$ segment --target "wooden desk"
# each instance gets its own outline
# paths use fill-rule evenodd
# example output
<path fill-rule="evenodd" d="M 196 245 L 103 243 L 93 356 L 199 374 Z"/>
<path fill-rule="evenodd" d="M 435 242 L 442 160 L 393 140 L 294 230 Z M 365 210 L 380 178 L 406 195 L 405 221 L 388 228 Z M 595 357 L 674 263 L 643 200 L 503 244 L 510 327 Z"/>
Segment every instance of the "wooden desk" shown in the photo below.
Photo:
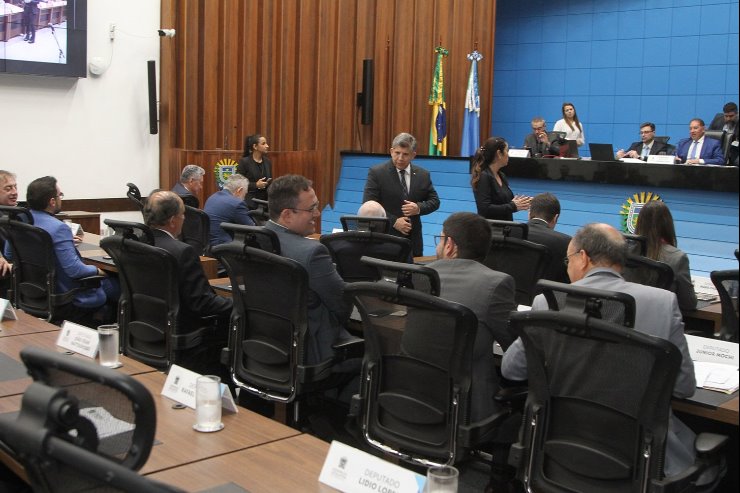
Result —
<path fill-rule="evenodd" d="M 672 400 L 672 409 L 711 420 L 738 426 L 739 424 L 739 409 L 738 411 L 739 401 L 738 392 L 735 392 L 733 398 L 716 407 L 703 405 L 691 400 Z"/>
<path fill-rule="evenodd" d="M 0 338 L 14 336 L 44 332 L 51 332 L 58 331 L 59 327 L 27 314 L 21 310 L 16 310 L 17 320 L 5 320 L 0 323 Z"/>
<path fill-rule="evenodd" d="M 81 247 L 77 247 L 81 256 L 86 264 L 93 265 L 106 272 L 113 273 L 117 273 L 118 269 L 110 258 L 104 258 L 108 256 L 106 251 L 99 247 L 101 236 L 98 234 L 91 234 L 85 233 L 83 242 Z M 213 257 L 200 256 L 200 261 L 206 275 L 207 279 L 214 279 L 218 278 L 218 261 Z"/>
<path fill-rule="evenodd" d="M 95 235 L 100 235 L 100 213 L 96 213 L 83 211 L 62 211 L 56 214 L 56 217 L 62 220 L 69 220 L 74 223 L 80 224 L 80 225 L 85 233 L 91 233 Z"/>
<path fill-rule="evenodd" d="M 174 401 L 160 395 L 166 376 L 162 373 L 148 373 L 133 377 L 146 386 L 154 398 L 157 411 L 157 424 L 156 439 L 162 443 L 155 445 L 147 462 L 141 470 L 142 475 L 155 472 L 234 452 L 300 434 L 298 430 L 286 426 L 243 408 L 236 414 L 223 414 L 222 419 L 226 427 L 221 431 L 213 433 L 202 433 L 195 431 L 192 427 L 195 422 L 195 411 L 189 408 L 181 409 L 172 409 Z M 189 491 L 193 486 L 186 486 Z"/>
<path fill-rule="evenodd" d="M 296 491 L 307 492 L 332 492 L 336 490 L 318 481 L 324 460 L 329 448 L 329 444 L 307 434 L 300 435 L 191 464 L 150 475 L 153 479 L 191 491 L 201 491 L 221 485 L 234 483 L 251 493 L 266 493 Z"/>
<path fill-rule="evenodd" d="M 22 365 L 20 357 L 20 351 L 27 346 L 36 346 L 47 350 L 60 352 L 64 351 L 56 345 L 59 328 L 52 325 L 55 330 L 8 337 L 0 338 L 0 352 L 16 360 Z M 22 394 L 32 381 L 31 377 L 25 377 L 20 379 L 0 381 L 0 397 Z M 133 375 L 144 373 L 155 372 L 154 368 L 125 356 L 119 355 L 120 360 L 124 365 L 117 370 L 123 373 Z M 88 361 L 94 361 L 81 355 L 73 354 L 69 356 L 83 358 Z"/>
<path fill-rule="evenodd" d="M 694 311 L 686 314 L 685 317 L 688 325 L 691 319 L 709 321 L 713 323 L 713 332 L 716 334 L 720 332 L 721 326 L 721 302 L 716 302 Z"/>

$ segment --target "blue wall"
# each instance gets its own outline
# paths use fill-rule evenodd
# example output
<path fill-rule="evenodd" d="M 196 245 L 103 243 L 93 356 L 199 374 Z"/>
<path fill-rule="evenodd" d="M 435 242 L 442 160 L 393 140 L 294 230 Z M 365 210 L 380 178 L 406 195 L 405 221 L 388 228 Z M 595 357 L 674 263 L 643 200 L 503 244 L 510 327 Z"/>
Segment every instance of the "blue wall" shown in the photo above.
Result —
<path fill-rule="evenodd" d="M 544 116 L 550 130 L 557 119 L 561 118 L 561 104 L 566 101 L 573 102 L 584 128 L 587 142 L 613 143 L 616 150 L 640 139 L 638 125 L 645 120 L 655 122 L 657 135 L 669 135 L 673 144 L 688 136 L 688 123 L 693 116 L 703 118 L 708 123 L 727 101 L 738 101 L 738 1 L 724 0 L 504 0 L 498 2 L 495 47 L 494 96 L 492 104 L 492 134 L 504 136 L 512 146 L 521 146 L 525 135 L 531 131 L 529 120 L 536 115 Z M 589 155 L 587 144 L 581 151 L 581 155 Z"/>
<path fill-rule="evenodd" d="M 550 181 L 516 178 L 508 178 L 515 193 L 533 196 L 546 191 L 554 193 L 561 203 L 561 215 L 557 229 L 572 236 L 580 226 L 590 222 L 605 222 L 621 230 L 622 225 L 621 206 L 636 194 L 650 191 L 658 194 L 670 208 L 674 219 L 679 247 L 689 255 L 692 274 L 708 277 L 711 270 L 734 269 L 738 264 L 733 253 L 738 246 L 739 224 L 738 194 L 625 185 L 589 184 L 561 181 Z M 469 162 L 466 158 L 454 159 L 417 156 L 414 162 L 430 171 L 432 180 L 441 200 L 439 211 L 422 217 L 424 237 L 424 255 L 434 255 L 435 251 L 432 236 L 440 233 L 443 221 L 452 213 L 459 211 L 476 211 L 468 170 Z M 340 216 L 356 214 L 360 205 L 369 168 L 387 159 L 382 155 L 343 155 L 341 173 L 336 191 L 334 208 L 326 206 L 322 213 L 321 226 L 322 234 L 330 233 L 335 228 L 341 229 Z M 513 220 L 527 222 L 527 211 L 516 212 Z"/>

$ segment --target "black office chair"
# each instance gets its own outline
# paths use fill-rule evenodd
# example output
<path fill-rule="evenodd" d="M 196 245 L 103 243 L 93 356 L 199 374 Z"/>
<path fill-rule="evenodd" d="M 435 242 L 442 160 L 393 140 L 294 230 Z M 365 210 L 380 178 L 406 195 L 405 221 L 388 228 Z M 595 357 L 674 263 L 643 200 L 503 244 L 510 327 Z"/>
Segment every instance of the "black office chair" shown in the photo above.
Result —
<path fill-rule="evenodd" d="M 221 223 L 221 228 L 225 230 L 228 234 L 232 236 L 233 240 L 248 246 L 266 251 L 271 253 L 280 254 L 280 243 L 277 234 L 273 231 L 262 226 L 252 226 L 229 223 Z"/>
<path fill-rule="evenodd" d="M 487 222 L 490 224 L 493 235 L 515 238 L 526 240 L 528 239 L 528 224 L 511 221 L 497 220 L 488 219 Z"/>
<path fill-rule="evenodd" d="M 646 256 L 647 252 L 647 238 L 644 236 L 635 234 L 623 233 L 623 237 L 625 238 L 627 245 L 628 252 L 632 254 L 642 256 Z"/>
<path fill-rule="evenodd" d="M 670 136 L 654 136 L 654 141 L 663 143 L 668 144 L 669 140 L 670 140 Z"/>
<path fill-rule="evenodd" d="M 118 319 L 121 335 L 121 343 L 124 354 L 161 370 L 165 370 L 174 363 L 200 373 L 216 371 L 221 348 L 226 344 L 227 335 L 219 333 L 215 317 L 198 318 L 182 317 L 178 289 L 178 267 L 175 259 L 167 250 L 119 235 L 115 235 L 101 239 L 100 245 L 112 258 L 117 267 L 121 286 Z"/>
<path fill-rule="evenodd" d="M 429 267 L 422 265 L 390 261 L 363 256 L 359 259 L 362 263 L 376 268 L 380 279 L 393 282 L 406 287 L 435 296 L 439 296 L 441 288 L 441 282 L 437 271 Z"/>
<path fill-rule="evenodd" d="M 33 490 L 37 492 L 129 492 L 136 491 L 156 493 L 175 492 L 180 490 L 139 476 L 135 471 L 141 468 L 148 458 L 154 439 L 156 424 L 156 414 L 153 399 L 145 387 L 131 377 L 86 361 L 33 347 L 21 350 L 21 357 L 34 381 L 24 393 L 20 413 L 0 415 L 0 439 L 13 457 L 19 460 L 24 467 Z"/>
<path fill-rule="evenodd" d="M 674 275 L 672 268 L 668 265 L 662 262 L 650 259 L 641 255 L 628 254 L 625 266 L 622 275 L 625 280 L 654 287 L 668 290 L 672 290 Z"/>
<path fill-rule="evenodd" d="M 389 233 L 391 225 L 389 219 L 384 217 L 358 216 L 346 215 L 348 216 L 341 216 L 340 219 L 341 224 L 344 231 L 367 231 L 377 233 Z"/>
<path fill-rule="evenodd" d="M 52 239 L 48 232 L 33 225 L 11 218 L 24 216 L 27 212 L 18 211 L 18 213 L 0 217 L 0 229 L 11 246 L 13 261 L 12 299 L 14 305 L 29 314 L 56 324 L 68 320 L 88 326 L 93 326 L 93 318 L 98 309 L 79 308 L 73 304 L 75 296 L 80 291 L 99 287 L 102 276 L 91 276 L 77 280 L 78 286 L 66 292 L 59 292 L 57 285 L 57 262 Z"/>
<path fill-rule="evenodd" d="M 555 492 L 587 491 L 610 492 L 685 491 L 709 463 L 719 463 L 718 451 L 728 438 L 704 433 L 697 438 L 697 450 L 703 452 L 695 465 L 683 473 L 669 478 L 664 477 L 663 469 L 673 387 L 683 357 L 673 343 L 580 313 L 545 311 L 513 312 L 510 319 L 511 326 L 520 336 L 525 347 L 529 377 L 529 391 L 525 418 L 518 443 L 512 446 L 509 461 L 517 470 L 517 476 L 524 484 L 525 490 Z"/>
<path fill-rule="evenodd" d="M 705 130 L 705 137 L 711 138 L 716 140 L 720 142 L 720 147 L 724 152 L 726 137 L 726 133 L 722 130 Z"/>
<path fill-rule="evenodd" d="M 739 269 L 732 270 L 712 271 L 710 277 L 718 292 L 720 298 L 722 314 L 722 320 L 719 338 L 729 341 L 738 342 L 738 289 L 740 286 Z"/>
<path fill-rule="evenodd" d="M 104 223 L 113 230 L 114 234 L 122 236 L 126 238 L 141 241 L 150 245 L 154 245 L 155 240 L 152 232 L 150 228 L 143 224 L 134 222 L 105 219 Z"/>
<path fill-rule="evenodd" d="M 509 274 L 514 278 L 516 289 L 515 298 L 516 304 L 531 305 L 534 297 L 537 293 L 536 288 L 537 281 L 541 278 L 546 266 L 551 260 L 550 250 L 545 246 L 517 238 L 494 236 L 491 241 L 491 246 L 483 264 L 494 270 Z"/>
<path fill-rule="evenodd" d="M 126 194 L 128 198 L 134 202 L 141 211 L 143 208 L 143 199 L 141 193 L 139 189 L 135 184 L 131 183 L 127 183 L 128 190 Z"/>
<path fill-rule="evenodd" d="M 210 248 L 209 241 L 209 236 L 210 220 L 208 215 L 202 210 L 186 205 L 185 208 L 185 216 L 180 237 L 181 241 L 185 242 L 192 246 L 199 255 L 207 255 Z"/>
<path fill-rule="evenodd" d="M 20 221 L 29 224 L 34 224 L 33 216 L 28 208 L 19 206 L 10 206 L 0 205 L 0 217 L 6 217 L 12 220 Z"/>
<path fill-rule="evenodd" d="M 470 422 L 470 396 L 473 347 L 478 322 L 474 313 L 462 305 L 389 283 L 373 283 L 361 282 L 348 285 L 346 291 L 360 312 L 364 326 L 365 348 L 360 392 L 352 399 L 351 416 L 357 421 L 366 444 L 393 457 L 424 466 L 455 463 L 480 444 L 492 442 L 498 438 L 502 425 L 513 415 L 507 407 L 476 422 Z M 519 418 L 515 417 L 514 430 L 518 429 Z"/>
<path fill-rule="evenodd" d="M 182 200 L 185 206 L 190 207 L 197 209 L 201 208 L 200 207 L 200 203 L 198 197 L 194 195 L 190 194 L 185 194 L 183 195 L 179 195 L 179 196 Z"/>
<path fill-rule="evenodd" d="M 337 272 L 346 282 L 375 281 L 380 279 L 380 275 L 375 268 L 361 262 L 360 257 L 365 256 L 398 262 L 411 262 L 411 245 L 408 239 L 386 234 L 366 231 L 347 231 L 326 235 L 322 235 L 320 240 L 328 249 L 336 266 Z"/>
<path fill-rule="evenodd" d="M 262 225 L 269 220 L 269 208 L 268 201 L 259 199 L 255 199 L 253 198 L 248 206 L 250 209 L 250 215 L 257 225 Z"/>
<path fill-rule="evenodd" d="M 547 301 L 549 310 L 566 312 L 583 313 L 595 318 L 600 319 L 629 328 L 634 327 L 636 312 L 636 306 L 634 298 L 626 293 L 590 288 L 555 282 L 548 280 L 540 280 L 537 285 L 539 291 L 541 291 Z"/>
<path fill-rule="evenodd" d="M 292 412 L 286 412 L 285 421 L 293 425 L 300 422 L 299 399 L 309 393 L 346 383 L 333 371 L 352 350 L 347 346 L 362 343 L 358 338 L 335 345 L 336 357 L 313 364 L 307 364 L 305 355 L 307 346 L 314 344 L 308 332 L 308 313 L 309 291 L 307 272 L 298 262 L 275 254 L 234 242 L 214 246 L 213 253 L 226 268 L 231 281 L 234 306 L 228 347 L 222 353 L 221 363 L 229 364 L 232 380 L 241 390 L 262 399 L 292 407 Z"/>

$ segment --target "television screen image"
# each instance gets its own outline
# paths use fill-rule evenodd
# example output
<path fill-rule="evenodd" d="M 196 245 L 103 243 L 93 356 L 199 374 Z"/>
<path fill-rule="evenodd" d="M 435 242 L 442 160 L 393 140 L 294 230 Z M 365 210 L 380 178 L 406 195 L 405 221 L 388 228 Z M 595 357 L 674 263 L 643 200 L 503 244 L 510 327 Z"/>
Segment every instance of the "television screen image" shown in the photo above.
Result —
<path fill-rule="evenodd" d="M 86 0 L 14 0 L 0 3 L 0 73 L 14 73 L 79 77 L 86 77 L 86 33 L 87 29 Z"/>

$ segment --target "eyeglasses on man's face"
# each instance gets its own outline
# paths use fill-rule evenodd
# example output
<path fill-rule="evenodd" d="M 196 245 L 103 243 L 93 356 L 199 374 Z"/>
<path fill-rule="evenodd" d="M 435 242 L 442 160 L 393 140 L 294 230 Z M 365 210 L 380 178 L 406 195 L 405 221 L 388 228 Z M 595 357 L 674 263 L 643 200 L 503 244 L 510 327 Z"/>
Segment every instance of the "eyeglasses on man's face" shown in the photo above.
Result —
<path fill-rule="evenodd" d="M 290 208 L 295 211 L 299 211 L 308 212 L 312 214 L 318 212 L 319 212 L 320 203 L 317 201 L 308 208 Z"/>
<path fill-rule="evenodd" d="M 435 235 L 433 236 L 434 242 L 435 247 L 439 245 L 440 243 L 444 244 L 449 236 L 442 234 L 439 235 Z"/>
<path fill-rule="evenodd" d="M 574 255 L 578 254 L 583 250 L 579 250 L 575 252 L 571 254 L 570 254 L 563 258 L 563 262 L 566 267 L 568 266 L 570 261 L 570 257 L 574 256 Z"/>

